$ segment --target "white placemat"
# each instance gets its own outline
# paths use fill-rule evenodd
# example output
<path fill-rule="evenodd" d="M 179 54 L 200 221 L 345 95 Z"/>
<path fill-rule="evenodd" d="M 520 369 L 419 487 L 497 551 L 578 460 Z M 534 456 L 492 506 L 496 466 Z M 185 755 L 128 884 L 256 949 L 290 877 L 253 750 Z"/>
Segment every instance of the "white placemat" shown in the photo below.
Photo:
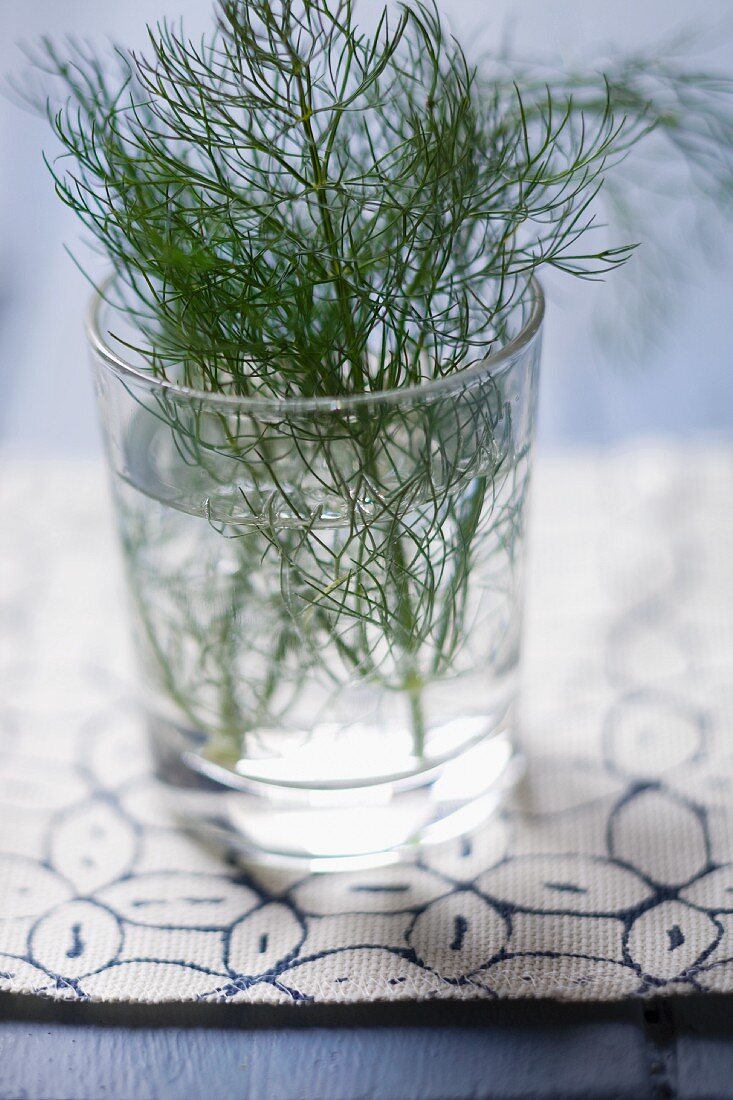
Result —
<path fill-rule="evenodd" d="M 65 462 L 5 463 L 0 486 L 0 988 L 57 997 L 113 1001 L 207 1000 L 277 1003 L 449 998 L 542 997 L 601 1000 L 694 990 L 733 991 L 733 450 L 719 447 L 673 449 L 648 446 L 539 460 L 534 495 L 527 624 L 524 739 L 530 770 L 509 805 L 477 835 L 428 856 L 419 864 L 354 875 L 308 877 L 247 873 L 225 862 L 173 827 L 156 796 L 131 690 L 120 576 L 102 470 Z"/>

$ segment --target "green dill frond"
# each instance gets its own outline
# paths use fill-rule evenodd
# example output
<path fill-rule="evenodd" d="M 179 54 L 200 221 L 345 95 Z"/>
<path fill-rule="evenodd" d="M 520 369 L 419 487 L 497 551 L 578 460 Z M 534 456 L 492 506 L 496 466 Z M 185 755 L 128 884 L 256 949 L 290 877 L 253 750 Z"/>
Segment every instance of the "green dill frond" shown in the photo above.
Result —
<path fill-rule="evenodd" d="M 407 714 L 415 767 L 434 760 L 438 683 L 458 697 L 462 677 L 480 676 L 488 692 L 481 723 L 504 722 L 509 680 L 518 659 L 519 601 L 538 330 L 503 379 L 488 366 L 477 386 L 438 387 L 440 398 L 326 404 L 311 415 L 295 415 L 279 398 L 377 393 L 448 376 L 489 355 L 529 310 L 528 280 L 543 268 L 595 280 L 628 261 L 632 244 L 598 244 L 599 193 L 608 179 L 623 185 L 626 154 L 655 132 L 721 206 L 733 194 L 733 84 L 639 57 L 617 61 L 605 72 L 539 79 L 538 69 L 496 58 L 472 65 L 433 5 L 410 0 L 368 33 L 358 28 L 353 0 L 217 0 L 213 32 L 195 42 L 174 22 L 154 25 L 140 54 L 118 47 L 104 60 L 84 43 L 43 41 L 30 55 L 41 85 L 25 97 L 47 114 L 63 152 L 48 161 L 59 194 L 114 269 L 108 292 L 128 313 L 135 345 L 154 375 L 209 393 L 278 398 L 264 410 L 149 386 L 144 396 L 117 386 L 119 463 L 115 487 L 143 662 L 149 683 L 204 741 L 207 758 L 234 768 L 263 734 L 310 730 L 344 698 L 350 724 L 362 706 L 348 694 L 357 685 L 380 689 L 379 708 Z"/>
<path fill-rule="evenodd" d="M 193 42 L 177 24 L 164 22 L 149 29 L 148 47 L 138 55 L 119 47 L 103 62 L 85 44 L 69 41 L 62 52 L 46 38 L 30 58 L 46 79 L 34 102 L 45 110 L 65 152 L 50 163 L 59 196 L 77 215 L 115 270 L 115 286 L 141 335 L 141 349 L 155 372 L 203 390 L 272 396 L 340 394 L 378 391 L 448 374 L 485 355 L 502 333 L 502 320 L 534 272 L 546 266 L 582 278 L 599 278 L 629 259 L 631 244 L 600 248 L 594 244 L 598 194 L 610 170 L 655 129 L 664 134 L 716 199 L 731 197 L 732 82 L 628 57 L 607 73 L 570 76 L 545 84 L 518 63 L 494 75 L 489 64 L 473 67 L 433 6 L 417 2 L 402 5 L 392 19 L 384 10 L 372 34 L 359 30 L 352 0 L 218 0 L 212 34 Z M 48 90 L 48 77 L 57 77 L 61 96 Z"/>

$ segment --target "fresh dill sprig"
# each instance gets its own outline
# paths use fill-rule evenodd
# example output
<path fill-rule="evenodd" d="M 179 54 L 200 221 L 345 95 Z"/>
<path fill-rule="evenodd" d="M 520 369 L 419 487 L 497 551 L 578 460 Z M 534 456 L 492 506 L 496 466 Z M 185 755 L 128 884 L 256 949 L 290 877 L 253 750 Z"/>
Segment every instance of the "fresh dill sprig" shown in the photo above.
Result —
<path fill-rule="evenodd" d="M 413 0 L 367 33 L 358 29 L 352 0 L 217 0 L 215 30 L 196 43 L 169 21 L 152 27 L 144 53 L 118 48 L 104 61 L 86 44 L 70 41 L 60 50 L 49 38 L 29 54 L 42 83 L 24 97 L 46 112 L 64 152 L 49 163 L 61 199 L 75 211 L 114 270 L 109 292 L 130 317 L 136 346 L 153 375 L 206 393 L 275 398 L 275 405 L 241 407 L 159 389 L 131 416 L 117 491 L 138 629 L 148 675 L 173 702 L 189 728 L 209 732 L 209 756 L 234 767 L 261 731 L 314 726 L 308 694 L 316 686 L 323 720 L 355 684 L 374 686 L 406 703 L 415 758 L 429 757 L 431 687 L 477 673 L 500 681 L 517 662 L 518 596 L 530 446 L 530 413 L 515 415 L 512 382 L 491 377 L 436 399 L 333 405 L 300 417 L 277 403 L 282 398 L 375 394 L 457 374 L 515 332 L 532 295 L 531 278 L 543 268 L 595 280 L 628 260 L 632 244 L 597 245 L 597 199 L 607 177 L 623 185 L 621 161 L 655 131 L 721 206 L 731 196 L 732 83 L 639 58 L 618 61 L 608 71 L 540 80 L 536 70 L 503 60 L 472 65 L 433 6 Z M 151 454 L 168 465 L 166 490 L 183 468 L 202 489 L 195 508 L 169 507 L 134 468 Z"/>
<path fill-rule="evenodd" d="M 61 94 L 25 91 L 47 114 L 65 153 L 50 164 L 59 196 L 76 212 L 114 268 L 117 287 L 140 332 L 146 356 L 156 373 L 207 391 L 279 397 L 377 391 L 446 375 L 483 356 L 501 333 L 502 318 L 537 268 L 550 267 L 585 278 L 598 277 L 629 259 L 631 245 L 598 248 L 593 245 L 597 194 L 612 167 L 653 130 L 660 130 L 701 176 L 705 189 L 731 194 L 731 82 L 661 67 L 642 57 L 623 60 L 610 73 L 569 76 L 546 85 L 519 64 L 492 74 L 490 65 L 472 66 L 434 7 L 418 2 L 402 5 L 391 22 L 385 9 L 371 34 L 358 29 L 352 0 L 217 0 L 215 30 L 196 43 L 172 22 L 151 27 L 145 53 L 116 48 L 111 62 L 74 40 L 62 51 L 48 38 L 30 56 L 37 71 L 60 80 Z"/>

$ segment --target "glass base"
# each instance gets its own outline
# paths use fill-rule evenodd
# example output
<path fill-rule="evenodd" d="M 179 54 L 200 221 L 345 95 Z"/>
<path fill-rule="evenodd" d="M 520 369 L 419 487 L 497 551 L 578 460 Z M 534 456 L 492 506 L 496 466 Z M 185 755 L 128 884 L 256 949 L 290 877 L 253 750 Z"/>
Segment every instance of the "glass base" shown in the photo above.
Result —
<path fill-rule="evenodd" d="M 453 756 L 412 773 L 341 785 L 288 784 L 238 775 L 197 753 L 195 736 L 166 720 L 150 718 L 150 732 L 157 773 L 174 814 L 188 827 L 195 827 L 204 838 L 232 851 L 248 863 L 313 872 L 359 870 L 393 863 L 425 846 L 441 844 L 473 830 L 495 812 L 509 787 L 515 783 L 524 768 L 522 758 L 515 748 L 508 719 Z"/>

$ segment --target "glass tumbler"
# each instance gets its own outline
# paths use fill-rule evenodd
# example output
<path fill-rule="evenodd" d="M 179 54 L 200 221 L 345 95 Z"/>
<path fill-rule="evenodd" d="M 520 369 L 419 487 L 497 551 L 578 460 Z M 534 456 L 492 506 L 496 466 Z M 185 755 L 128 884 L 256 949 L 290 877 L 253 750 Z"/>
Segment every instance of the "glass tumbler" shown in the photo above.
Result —
<path fill-rule="evenodd" d="M 321 870 L 384 864 L 418 845 L 441 842 L 475 827 L 493 808 L 517 769 L 514 729 L 522 614 L 522 566 L 543 312 L 542 289 L 532 280 L 505 323 L 506 339 L 481 360 L 454 374 L 408 388 L 343 397 L 262 399 L 199 392 L 156 377 L 144 359 L 130 351 L 129 319 L 104 295 L 93 302 L 89 330 L 96 389 L 106 443 L 118 530 L 124 557 L 141 691 L 158 777 L 178 817 L 252 860 Z"/>

